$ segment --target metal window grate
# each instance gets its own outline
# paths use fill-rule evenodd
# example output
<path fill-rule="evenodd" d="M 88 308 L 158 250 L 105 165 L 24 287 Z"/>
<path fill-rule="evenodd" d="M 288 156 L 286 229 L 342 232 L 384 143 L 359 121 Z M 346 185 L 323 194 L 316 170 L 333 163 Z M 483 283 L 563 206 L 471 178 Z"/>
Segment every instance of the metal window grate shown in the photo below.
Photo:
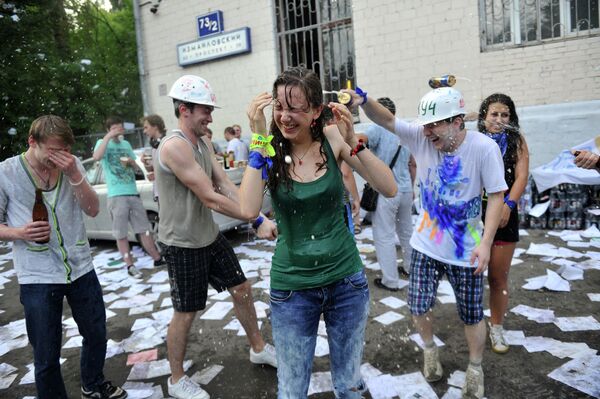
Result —
<path fill-rule="evenodd" d="M 277 23 L 277 35 L 280 58 L 280 65 L 283 70 L 292 66 L 303 66 L 314 71 L 318 75 L 325 90 L 337 90 L 345 87 L 348 80 L 355 86 L 354 44 L 352 31 L 351 0 L 276 0 L 275 15 Z"/>

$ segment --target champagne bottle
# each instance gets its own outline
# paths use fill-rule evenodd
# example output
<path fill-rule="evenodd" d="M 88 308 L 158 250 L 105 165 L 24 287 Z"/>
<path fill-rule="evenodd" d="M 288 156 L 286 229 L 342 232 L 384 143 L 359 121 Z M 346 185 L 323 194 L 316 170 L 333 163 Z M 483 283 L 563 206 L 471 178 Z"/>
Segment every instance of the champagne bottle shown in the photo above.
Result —
<path fill-rule="evenodd" d="M 44 221 L 48 222 L 49 220 L 48 212 L 45 204 L 43 198 L 42 190 L 36 187 L 35 196 L 35 200 L 34 205 L 32 211 L 32 219 L 35 223 L 35 221 Z M 38 243 L 45 244 L 49 242 L 49 237 L 42 240 L 37 240 Z"/>

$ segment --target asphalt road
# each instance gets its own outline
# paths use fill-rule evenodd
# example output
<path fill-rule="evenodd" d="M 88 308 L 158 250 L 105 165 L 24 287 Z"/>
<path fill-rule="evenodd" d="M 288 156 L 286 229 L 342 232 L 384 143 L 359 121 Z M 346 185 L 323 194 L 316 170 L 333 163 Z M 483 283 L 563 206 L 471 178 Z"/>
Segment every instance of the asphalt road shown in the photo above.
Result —
<path fill-rule="evenodd" d="M 245 337 L 238 337 L 235 332 L 221 329 L 232 319 L 233 311 L 223 320 L 196 320 L 190 333 L 187 357 L 195 362 L 188 375 L 215 363 L 225 367 L 205 388 L 213 398 L 276 398 L 276 373 L 274 369 L 251 364 L 248 360 L 248 347 Z M 547 352 L 528 353 L 523 346 L 513 346 L 506 355 L 493 354 L 487 341 L 484 362 L 486 397 L 491 398 L 585 398 L 589 396 L 548 377 L 548 373 L 570 360 L 556 357 Z M 414 330 L 407 307 L 394 310 L 406 317 L 401 320 L 386 326 L 371 319 L 392 309 L 378 301 L 391 293 L 375 288 L 372 282 L 379 272 L 368 270 L 371 292 L 371 312 L 366 335 L 363 361 L 369 363 L 384 373 L 395 375 L 417 372 L 422 369 L 422 353 L 408 337 Z M 527 278 L 544 274 L 546 268 L 557 269 L 557 267 L 540 261 L 539 257 L 524 254 L 519 257 L 525 262 L 512 268 L 510 276 L 510 308 L 519 304 L 552 309 L 557 316 L 593 316 L 600 321 L 600 306 L 585 294 L 600 292 L 600 270 L 586 270 L 584 280 L 571 281 L 571 292 L 528 291 L 521 288 Z M 444 380 L 430 385 L 441 398 L 449 388 L 446 379 L 454 370 L 464 370 L 469 359 L 461 323 L 454 304 L 442 304 L 438 301 L 435 308 L 436 334 L 446 345 L 441 349 L 441 360 L 444 367 Z M 526 336 L 544 336 L 567 342 L 583 342 L 600 351 L 600 331 L 563 332 L 554 324 L 540 324 L 509 312 L 505 325 L 507 330 L 523 330 Z M 35 395 L 35 385 L 18 385 L 32 359 L 32 349 L 28 346 L 9 352 L 0 358 L 0 363 L 8 363 L 18 368 L 18 377 L 8 389 L 0 391 L 0 398 L 21 398 Z M 24 318 L 15 276 L 0 291 L 0 309 L 5 310 L 0 315 L 0 326 Z M 62 356 L 67 360 L 62 370 L 70 397 L 79 397 L 79 349 L 63 349 Z M 109 337 L 117 341 L 128 337 L 136 317 L 148 317 L 148 315 L 128 316 L 128 309 L 116 309 L 117 316 L 107 320 Z M 132 367 L 126 365 L 127 353 L 107 359 L 105 370 L 106 378 L 123 385 Z M 530 236 L 523 238 L 518 247 L 528 249 L 530 242 L 549 242 L 557 245 L 565 245 L 560 239 L 545 236 L 546 231 L 530 231 Z M 226 235 L 235 246 L 254 239 L 246 232 L 234 231 Z M 329 370 L 328 357 L 315 358 L 313 371 L 325 371 Z M 114 242 L 93 242 L 96 252 L 114 248 Z M 268 297 L 262 290 L 254 289 L 255 300 L 261 300 L 268 303 Z M 144 381 L 162 385 L 166 395 L 166 376 Z M 271 341 L 270 325 L 267 320 L 263 325 L 262 330 L 267 340 Z M 166 359 L 166 344 L 158 345 L 158 359 Z M 155 303 L 154 310 L 158 310 L 163 299 L 169 295 L 163 292 Z M 376 262 L 375 252 L 365 253 L 368 262 Z M 315 398 L 333 398 L 330 392 L 311 396 Z M 393 296 L 406 300 L 406 288 Z M 65 301 L 64 317 L 70 317 L 70 311 Z M 13 266 L 7 263 L 0 271 L 9 270 Z M 265 250 L 270 248 L 259 245 L 253 248 Z M 0 248 L 0 254 L 7 252 L 8 248 Z M 145 271 L 145 277 L 149 277 L 153 272 Z M 371 240 L 363 240 L 363 244 L 370 244 Z"/>

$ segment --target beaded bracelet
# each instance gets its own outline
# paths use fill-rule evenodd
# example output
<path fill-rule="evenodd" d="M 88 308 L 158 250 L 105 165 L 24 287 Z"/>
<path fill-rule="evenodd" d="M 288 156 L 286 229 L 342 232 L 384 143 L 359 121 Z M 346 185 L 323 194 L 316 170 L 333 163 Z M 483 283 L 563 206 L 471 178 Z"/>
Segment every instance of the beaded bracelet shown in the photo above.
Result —
<path fill-rule="evenodd" d="M 82 184 L 86 177 L 84 176 L 86 175 L 83 175 L 80 181 L 76 183 L 74 183 L 69 179 L 68 179 L 71 186 L 78 186 Z"/>
<path fill-rule="evenodd" d="M 351 156 L 358 154 L 358 153 L 366 148 L 362 139 L 360 139 L 359 138 L 358 143 L 355 148 L 351 150 L 350 155 Z"/>

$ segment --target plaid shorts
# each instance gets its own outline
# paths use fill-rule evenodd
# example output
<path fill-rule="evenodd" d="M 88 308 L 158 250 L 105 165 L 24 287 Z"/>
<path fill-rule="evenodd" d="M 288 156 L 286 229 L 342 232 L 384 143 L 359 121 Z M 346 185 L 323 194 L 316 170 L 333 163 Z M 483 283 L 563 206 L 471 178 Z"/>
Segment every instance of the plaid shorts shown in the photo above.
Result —
<path fill-rule="evenodd" d="M 411 314 L 416 315 L 423 315 L 434 307 L 439 282 L 442 276 L 446 274 L 456 296 L 457 310 L 462 321 L 468 325 L 478 324 L 483 318 L 483 274 L 474 275 L 475 268 L 452 265 L 435 260 L 416 250 L 412 251 L 410 281 L 408 296 L 408 302 Z"/>
<path fill-rule="evenodd" d="M 204 309 L 206 305 L 208 284 L 220 292 L 245 282 L 246 278 L 231 245 L 223 235 L 219 233 L 216 240 L 208 246 L 203 248 L 185 248 L 165 245 L 163 252 L 167 265 L 171 291 L 171 296 L 174 310 L 178 312 L 194 312 Z"/>

